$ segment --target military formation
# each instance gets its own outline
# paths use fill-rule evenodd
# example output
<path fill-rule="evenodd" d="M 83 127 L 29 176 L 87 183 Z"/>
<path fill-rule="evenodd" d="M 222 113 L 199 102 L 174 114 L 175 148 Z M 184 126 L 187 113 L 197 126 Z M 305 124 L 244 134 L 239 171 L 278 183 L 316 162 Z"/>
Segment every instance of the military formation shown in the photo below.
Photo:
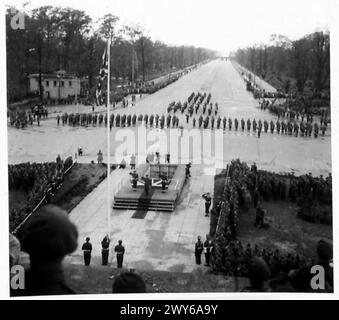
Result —
<path fill-rule="evenodd" d="M 8 167 L 9 189 L 21 189 L 27 191 L 28 195 L 27 204 L 24 208 L 12 209 L 16 211 L 10 213 L 10 227 L 16 226 L 22 220 L 24 215 L 28 214 L 38 203 L 46 195 L 46 200 L 56 192 L 63 180 L 63 164 L 62 166 L 58 157 L 56 162 L 42 163 L 23 163 L 15 165 L 9 165 Z"/>
<path fill-rule="evenodd" d="M 261 132 L 268 133 L 275 133 L 298 137 L 312 137 L 317 138 L 319 135 L 324 136 L 328 128 L 327 123 L 320 125 L 316 122 L 311 122 L 281 121 L 253 120 L 241 118 L 242 119 L 234 118 L 218 117 L 206 115 L 204 118 L 201 114 L 198 119 L 192 117 L 191 122 L 193 128 L 206 129 L 212 129 L 232 130 L 245 132 L 255 132 L 260 137 Z M 174 114 L 163 115 L 153 114 L 141 114 L 137 115 L 125 114 L 122 115 L 118 114 L 111 114 L 109 124 L 110 128 L 115 127 L 129 127 L 144 124 L 146 127 L 153 128 L 153 127 L 162 129 L 167 128 L 179 128 L 180 121 L 178 116 Z M 108 122 L 107 118 L 107 114 L 101 114 L 83 113 L 69 114 L 65 113 L 57 116 L 57 125 L 63 125 L 68 124 L 72 126 L 90 126 L 103 125 L 107 126 Z M 190 116 L 186 113 L 186 124 L 190 124 Z"/>
<path fill-rule="evenodd" d="M 148 114 L 142 115 L 143 114 L 135 115 L 137 114 L 130 115 L 122 114 L 123 115 L 118 114 L 110 114 L 109 124 L 110 128 L 115 127 L 129 127 L 139 125 L 143 123 L 147 127 L 155 127 L 159 128 L 164 129 L 165 127 L 170 128 L 170 127 L 177 128 L 179 127 L 179 118 L 175 116 L 167 115 L 169 116 L 161 115 L 162 116 L 152 114 L 149 116 Z M 65 113 L 57 116 L 57 125 L 63 125 L 67 124 L 73 126 L 87 126 L 91 125 L 94 126 L 99 125 L 99 126 L 103 125 L 108 126 L 108 121 L 107 114 L 78 113 L 74 114 L 74 113 L 69 114 Z"/>
<path fill-rule="evenodd" d="M 19 128 L 23 129 L 29 125 L 32 126 L 35 122 L 39 127 L 40 123 L 40 119 L 47 119 L 48 117 L 48 109 L 41 104 L 40 105 L 36 105 L 31 107 L 30 110 L 24 110 L 10 111 L 8 112 L 9 120 L 10 125 L 15 127 L 19 129 Z"/>
<path fill-rule="evenodd" d="M 267 201 L 274 200 L 287 200 L 299 203 L 317 203 L 321 206 L 326 205 L 332 206 L 332 177 L 330 173 L 326 178 L 321 175 L 318 177 L 313 177 L 311 173 L 306 174 L 296 177 L 294 173 L 282 174 L 277 174 L 258 169 L 255 163 L 250 167 L 238 159 L 232 161 L 227 170 L 229 179 L 226 179 L 225 187 L 221 195 L 215 195 L 215 201 L 213 209 L 218 221 L 218 226 L 213 244 L 214 249 L 211 258 L 212 267 L 216 270 L 222 271 L 228 275 L 233 276 L 246 276 L 248 273 L 249 262 L 254 256 L 261 257 L 267 265 L 270 271 L 272 277 L 278 276 L 281 272 L 288 274 L 291 270 L 304 268 L 311 262 L 299 254 L 283 253 L 276 249 L 259 248 L 256 244 L 254 245 L 248 244 L 245 246 L 240 242 L 237 236 L 239 224 L 239 215 L 238 208 L 241 204 L 245 211 L 251 206 L 255 208 L 260 208 L 263 200 Z"/>

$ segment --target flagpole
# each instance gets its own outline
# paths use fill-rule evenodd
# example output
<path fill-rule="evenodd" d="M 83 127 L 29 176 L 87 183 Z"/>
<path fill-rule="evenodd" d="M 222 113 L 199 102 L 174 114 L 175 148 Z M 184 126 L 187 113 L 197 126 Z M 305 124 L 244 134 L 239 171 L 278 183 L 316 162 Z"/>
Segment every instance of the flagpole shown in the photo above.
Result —
<path fill-rule="evenodd" d="M 107 214 L 108 234 L 110 238 L 111 224 L 111 191 L 110 174 L 111 170 L 110 161 L 110 55 L 111 37 L 111 33 L 108 38 L 107 45 L 107 60 L 108 58 L 107 67 L 108 70 L 107 75 L 107 171 L 107 194 L 108 192 L 107 199 Z"/>

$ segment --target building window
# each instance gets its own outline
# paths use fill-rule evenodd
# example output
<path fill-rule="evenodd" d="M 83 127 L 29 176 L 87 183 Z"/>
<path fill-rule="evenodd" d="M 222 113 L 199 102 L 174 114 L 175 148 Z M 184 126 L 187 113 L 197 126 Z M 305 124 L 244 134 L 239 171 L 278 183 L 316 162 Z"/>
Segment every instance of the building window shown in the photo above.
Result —
<path fill-rule="evenodd" d="M 64 87 L 64 81 L 61 81 L 61 86 Z"/>
<path fill-rule="evenodd" d="M 49 82 L 50 81 L 46 80 L 46 87 L 49 87 Z"/>
<path fill-rule="evenodd" d="M 56 87 L 57 85 L 57 81 L 55 79 L 53 82 L 53 86 Z"/>
<path fill-rule="evenodd" d="M 72 81 L 69 81 L 69 87 L 73 86 L 72 85 Z"/>

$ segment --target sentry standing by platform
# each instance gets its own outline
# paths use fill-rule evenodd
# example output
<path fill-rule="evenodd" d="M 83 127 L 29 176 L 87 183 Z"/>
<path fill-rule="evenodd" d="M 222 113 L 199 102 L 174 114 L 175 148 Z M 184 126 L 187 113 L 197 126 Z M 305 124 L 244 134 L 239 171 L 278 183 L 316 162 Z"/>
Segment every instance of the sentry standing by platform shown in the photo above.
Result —
<path fill-rule="evenodd" d="M 123 245 L 122 244 L 122 240 L 119 240 L 118 243 L 118 245 L 116 245 L 114 251 L 116 252 L 117 264 L 117 268 L 122 268 L 123 263 L 123 259 L 125 251 L 125 249 Z"/>

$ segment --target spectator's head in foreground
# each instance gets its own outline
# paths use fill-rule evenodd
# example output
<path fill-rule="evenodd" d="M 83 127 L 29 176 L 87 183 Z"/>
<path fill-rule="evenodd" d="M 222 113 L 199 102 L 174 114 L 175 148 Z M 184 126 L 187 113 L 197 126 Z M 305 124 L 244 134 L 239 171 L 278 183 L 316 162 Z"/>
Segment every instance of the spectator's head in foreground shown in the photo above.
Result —
<path fill-rule="evenodd" d="M 114 280 L 112 291 L 114 293 L 145 293 L 146 291 L 146 286 L 144 280 L 137 274 L 133 272 L 125 272 L 121 274 Z"/>
<path fill-rule="evenodd" d="M 32 215 L 24 228 L 22 240 L 22 249 L 30 255 L 31 267 L 36 263 L 39 265 L 47 263 L 61 262 L 65 255 L 72 253 L 76 249 L 78 233 L 76 228 L 73 223 L 69 220 L 67 213 L 63 210 L 53 205 L 47 205 Z"/>
<path fill-rule="evenodd" d="M 256 290 L 260 291 L 264 288 L 263 287 L 264 282 L 270 278 L 271 274 L 270 270 L 265 261 L 261 258 L 257 257 L 253 257 L 249 262 L 248 269 L 248 277 L 250 281 L 252 289 L 258 289 Z"/>
<path fill-rule="evenodd" d="M 333 248 L 332 244 L 322 239 L 318 241 L 317 248 L 317 253 L 319 262 L 326 262 L 330 261 L 333 257 Z"/>

